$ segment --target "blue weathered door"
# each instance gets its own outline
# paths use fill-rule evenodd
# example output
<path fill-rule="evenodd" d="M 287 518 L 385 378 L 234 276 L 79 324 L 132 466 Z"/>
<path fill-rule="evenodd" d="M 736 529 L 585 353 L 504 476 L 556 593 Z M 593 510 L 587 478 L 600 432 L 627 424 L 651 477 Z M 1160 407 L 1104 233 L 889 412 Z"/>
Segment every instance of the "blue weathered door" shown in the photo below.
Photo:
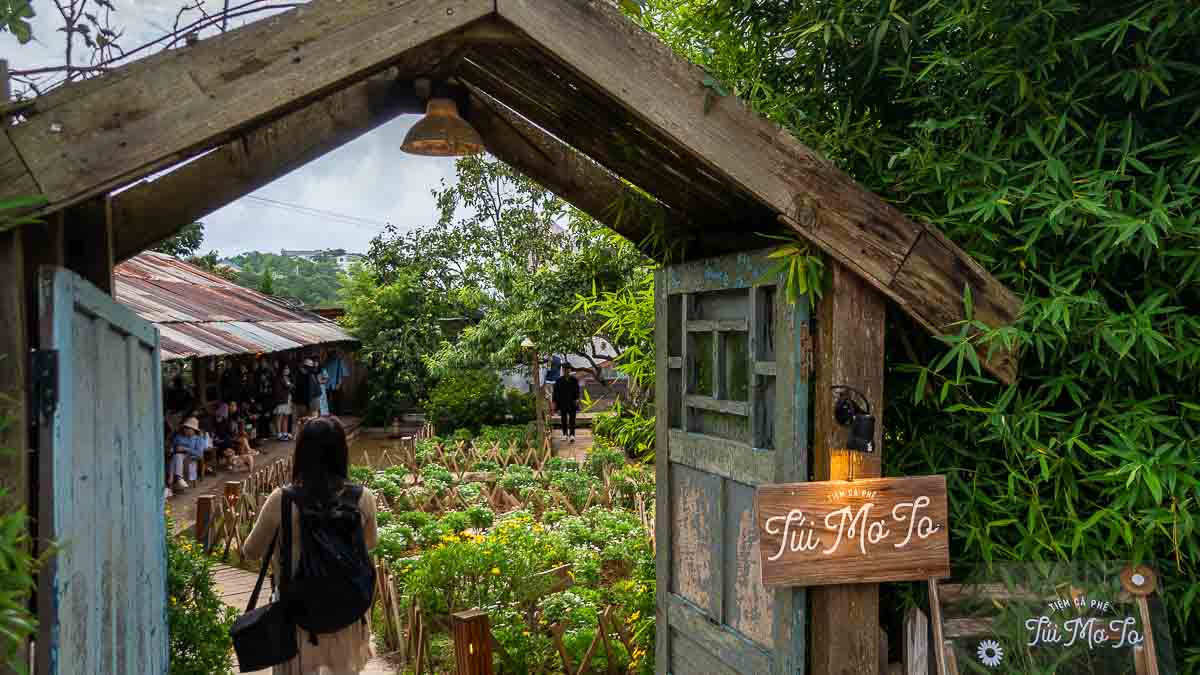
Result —
<path fill-rule="evenodd" d="M 667 266 L 656 278 L 657 422 L 657 670 L 675 674 L 768 673 L 793 675 L 804 670 L 805 598 L 802 590 L 766 588 L 762 585 L 753 502 L 755 484 L 807 480 L 809 380 L 809 310 L 806 302 L 788 303 L 781 278 L 767 275 L 773 266 L 763 251 Z"/>
<path fill-rule="evenodd" d="M 38 536 L 56 543 L 57 550 L 39 576 L 39 631 L 36 666 L 38 675 L 163 674 L 168 670 L 168 637 L 166 619 L 166 558 L 163 510 L 164 474 L 160 359 L 156 329 L 73 272 L 45 267 L 39 278 L 40 343 L 43 354 L 50 352 L 57 363 L 53 387 L 40 411 Z"/>

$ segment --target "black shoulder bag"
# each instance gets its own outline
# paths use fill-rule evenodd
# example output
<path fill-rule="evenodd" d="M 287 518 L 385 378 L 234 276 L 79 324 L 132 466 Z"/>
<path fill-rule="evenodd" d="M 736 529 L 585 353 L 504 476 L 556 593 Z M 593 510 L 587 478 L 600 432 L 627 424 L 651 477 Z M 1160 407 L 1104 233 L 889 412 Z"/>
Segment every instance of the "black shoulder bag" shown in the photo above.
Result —
<path fill-rule="evenodd" d="M 241 673 L 253 672 L 286 662 L 297 655 L 296 627 L 282 602 L 273 602 L 256 609 L 258 599 L 279 535 L 278 529 L 273 536 L 245 613 L 235 623 L 230 630 Z M 285 561 L 291 556 L 284 556 L 281 550 L 281 560 Z M 285 509 L 284 517 L 290 519 L 290 513 Z M 288 571 L 285 566 L 282 573 L 285 578 Z"/>

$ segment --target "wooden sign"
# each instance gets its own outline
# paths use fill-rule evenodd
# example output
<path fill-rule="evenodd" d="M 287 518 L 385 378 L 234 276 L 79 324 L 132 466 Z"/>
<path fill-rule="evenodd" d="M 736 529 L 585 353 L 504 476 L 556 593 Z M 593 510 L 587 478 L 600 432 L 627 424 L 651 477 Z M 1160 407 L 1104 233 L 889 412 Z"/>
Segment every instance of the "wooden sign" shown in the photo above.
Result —
<path fill-rule="evenodd" d="M 756 488 L 756 505 L 763 585 L 813 586 L 943 578 L 949 576 L 948 511 L 945 476 L 916 477 L 763 485 Z"/>

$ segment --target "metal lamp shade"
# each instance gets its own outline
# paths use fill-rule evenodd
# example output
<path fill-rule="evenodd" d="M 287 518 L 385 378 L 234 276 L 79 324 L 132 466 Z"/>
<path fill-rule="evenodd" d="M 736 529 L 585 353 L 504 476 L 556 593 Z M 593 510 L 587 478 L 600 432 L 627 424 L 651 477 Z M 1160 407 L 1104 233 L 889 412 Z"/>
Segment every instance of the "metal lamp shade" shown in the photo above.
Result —
<path fill-rule="evenodd" d="M 484 151 L 483 142 L 477 131 L 467 122 L 460 117 L 454 100 L 443 98 L 433 98 L 428 102 L 426 115 L 410 129 L 403 142 L 401 148 L 404 152 L 417 155 L 447 157 L 461 156 L 475 154 Z"/>

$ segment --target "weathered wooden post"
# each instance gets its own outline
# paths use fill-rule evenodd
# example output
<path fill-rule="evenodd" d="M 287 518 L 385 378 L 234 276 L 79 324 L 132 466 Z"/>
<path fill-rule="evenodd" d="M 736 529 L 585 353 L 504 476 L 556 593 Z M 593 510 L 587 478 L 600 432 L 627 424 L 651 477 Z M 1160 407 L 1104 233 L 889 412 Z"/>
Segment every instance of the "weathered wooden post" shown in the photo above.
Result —
<path fill-rule="evenodd" d="M 194 536 L 197 541 L 203 543 L 207 541 L 207 537 L 214 511 L 213 507 L 216 499 L 215 495 L 205 494 L 197 497 L 195 511 Z"/>
<path fill-rule="evenodd" d="M 494 673 L 490 622 L 487 612 L 480 610 L 471 610 L 452 614 L 452 628 L 456 659 L 456 672 L 460 675 L 491 675 Z"/>
<path fill-rule="evenodd" d="M 830 282 L 817 309 L 816 374 L 814 409 L 814 479 L 818 481 L 843 480 L 850 478 L 876 478 L 881 476 L 883 412 L 885 304 L 885 298 L 842 264 L 830 262 Z M 878 585 L 857 584 L 819 587 L 809 590 L 812 616 L 810 650 L 810 663 L 813 675 L 833 673 L 868 673 L 877 668 L 879 643 L 878 637 L 879 607 Z M 850 386 L 864 393 L 875 413 L 874 454 L 844 451 L 846 430 L 838 425 L 834 416 L 833 386 Z"/>

